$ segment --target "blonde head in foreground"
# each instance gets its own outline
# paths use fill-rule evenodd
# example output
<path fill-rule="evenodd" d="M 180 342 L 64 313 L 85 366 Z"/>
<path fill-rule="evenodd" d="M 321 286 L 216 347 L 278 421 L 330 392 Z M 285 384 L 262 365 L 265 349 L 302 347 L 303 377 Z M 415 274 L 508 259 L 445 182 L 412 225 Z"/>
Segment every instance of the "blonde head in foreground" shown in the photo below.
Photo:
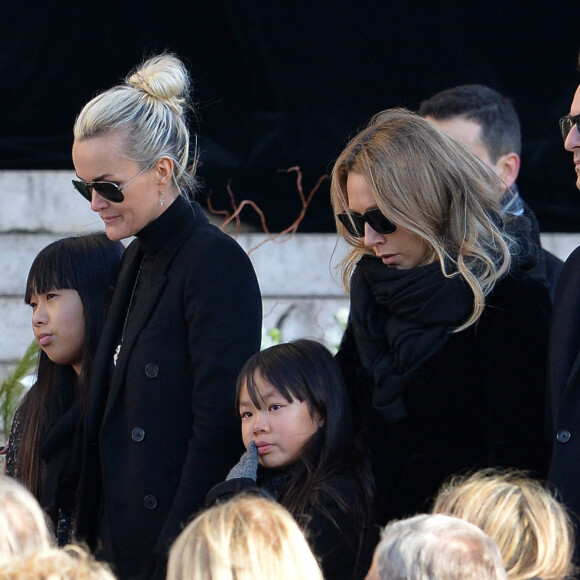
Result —
<path fill-rule="evenodd" d="M 21 557 L 12 559 L 0 564 L 0 579 L 5 580 L 115 580 L 115 576 L 110 571 L 107 566 L 100 562 L 95 561 L 90 555 L 80 548 L 75 546 L 68 546 L 62 549 L 54 548 L 44 548 Z"/>
<path fill-rule="evenodd" d="M 184 529 L 171 548 L 169 559 L 167 580 L 294 580 L 299 579 L 324 580 L 319 567 L 302 532 L 288 511 L 277 503 L 259 496 L 245 495 L 235 497 L 203 512 Z"/>
<path fill-rule="evenodd" d="M 55 543 L 44 513 L 34 496 L 22 484 L 8 476 L 1 476 L 0 481 L 0 557 L 23 554 L 41 548 L 48 548 Z"/>
<path fill-rule="evenodd" d="M 574 546 L 573 528 L 566 510 L 540 482 L 527 477 L 525 473 L 513 470 L 505 471 L 485 469 L 466 477 L 456 477 L 443 486 L 435 501 L 433 512 L 454 515 L 475 524 L 495 540 L 501 550 L 504 563 L 510 580 L 521 580 L 537 577 L 547 580 L 560 580 L 573 576 L 572 558 Z"/>

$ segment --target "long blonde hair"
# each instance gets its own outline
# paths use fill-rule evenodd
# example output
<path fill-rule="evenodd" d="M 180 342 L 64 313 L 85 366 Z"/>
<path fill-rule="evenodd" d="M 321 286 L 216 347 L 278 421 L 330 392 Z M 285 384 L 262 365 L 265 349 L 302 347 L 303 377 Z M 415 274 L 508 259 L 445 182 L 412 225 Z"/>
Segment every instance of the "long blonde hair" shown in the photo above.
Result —
<path fill-rule="evenodd" d="M 169 557 L 167 580 L 294 580 L 301 577 L 310 580 L 324 580 L 319 566 L 302 532 L 288 511 L 276 502 L 254 495 L 241 495 L 210 508 L 202 513 L 184 529 L 171 548 Z"/>
<path fill-rule="evenodd" d="M 539 481 L 527 477 L 525 473 L 515 470 L 484 469 L 464 477 L 456 477 L 443 486 L 435 500 L 432 511 L 459 517 L 478 526 L 498 543 L 509 580 L 522 580 L 538 576 L 544 580 L 560 580 L 573 574 L 572 558 L 574 547 L 574 533 L 570 518 L 565 509 Z"/>
<path fill-rule="evenodd" d="M 502 228 L 498 195 L 505 187 L 496 175 L 464 145 L 412 112 L 399 108 L 384 111 L 375 116 L 368 125 L 350 141 L 335 163 L 332 173 L 331 198 L 334 214 L 348 212 L 347 178 L 350 171 L 361 174 L 372 189 L 378 208 L 391 221 L 415 234 L 426 243 L 427 249 L 422 265 L 439 260 L 444 275 L 448 277 L 459 275 L 467 282 L 474 295 L 474 308 L 470 317 L 458 330 L 475 323 L 483 311 L 486 296 L 501 277 L 509 271 L 512 253 L 518 252 L 515 242 Z M 350 235 L 337 219 L 337 230 L 353 248 L 341 264 L 344 284 L 347 291 L 354 267 L 363 254 L 375 254 L 364 246 L 363 240 Z"/>

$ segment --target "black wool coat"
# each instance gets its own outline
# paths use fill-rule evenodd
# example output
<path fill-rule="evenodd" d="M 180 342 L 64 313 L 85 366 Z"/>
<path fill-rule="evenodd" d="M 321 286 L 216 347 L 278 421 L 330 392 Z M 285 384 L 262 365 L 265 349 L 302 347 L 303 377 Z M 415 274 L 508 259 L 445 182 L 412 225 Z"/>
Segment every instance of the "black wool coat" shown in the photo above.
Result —
<path fill-rule="evenodd" d="M 158 219 L 142 231 L 156 229 L 146 248 L 150 261 L 147 271 L 140 274 L 138 298 L 130 315 L 116 367 L 111 360 L 121 336 L 137 273 L 145 253 L 139 233 L 126 251 L 114 296 L 95 360 L 85 430 L 85 448 L 80 493 L 77 536 L 111 563 L 119 579 L 162 577 L 168 549 L 187 521 L 202 507 L 206 493 L 215 484 L 223 479 L 242 451 L 238 418 L 234 410 L 235 381 L 243 363 L 259 349 L 261 337 L 261 296 L 252 263 L 236 241 L 209 223 L 197 202 L 191 205 L 180 197 Z"/>
<path fill-rule="evenodd" d="M 549 474 L 549 480 L 559 492 L 559 497 L 565 504 L 572 514 L 577 534 L 580 533 L 580 248 L 577 248 L 566 260 L 557 289 L 550 335 L 549 364 L 549 382 L 551 402 L 551 416 L 550 433 L 552 445 L 552 457 Z M 580 561 L 580 546 L 576 547 L 576 563 Z"/>
<path fill-rule="evenodd" d="M 379 527 L 373 522 L 364 522 L 364 526 L 347 515 L 334 496 L 327 491 L 321 491 L 319 498 L 322 509 L 313 507 L 305 516 L 302 528 L 311 549 L 321 565 L 325 580 L 363 580 L 371 566 L 374 549 L 379 540 Z M 290 476 L 289 470 L 267 470 L 259 467 L 259 483 L 250 478 L 236 478 L 225 481 L 213 487 L 206 498 L 207 508 L 241 493 L 256 493 L 270 499 L 275 499 L 284 505 L 281 496 L 281 489 Z M 346 507 L 356 502 L 358 490 L 351 477 L 335 476 L 324 481 L 328 489 L 332 489 Z"/>
<path fill-rule="evenodd" d="M 443 348 L 422 364 L 401 394 L 407 417 L 393 421 L 381 415 L 381 410 L 373 406 L 374 383 L 361 364 L 351 325 L 347 329 L 337 357 L 346 379 L 358 424 L 369 445 L 377 489 L 380 523 L 430 510 L 432 501 L 442 483 L 452 474 L 490 466 L 509 466 L 531 470 L 532 474 L 541 477 L 546 475 L 549 452 L 544 430 L 546 358 L 551 302 L 544 285 L 523 272 L 502 278 L 487 298 L 484 312 L 477 323 L 451 336 Z"/>

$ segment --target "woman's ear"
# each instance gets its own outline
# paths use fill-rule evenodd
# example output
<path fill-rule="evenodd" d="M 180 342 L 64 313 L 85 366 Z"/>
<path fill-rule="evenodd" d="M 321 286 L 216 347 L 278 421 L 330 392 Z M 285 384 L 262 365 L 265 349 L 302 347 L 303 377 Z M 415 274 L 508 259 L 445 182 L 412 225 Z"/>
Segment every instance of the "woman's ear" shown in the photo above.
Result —
<path fill-rule="evenodd" d="M 157 183 L 161 189 L 166 188 L 171 181 L 173 175 L 174 163 L 172 159 L 168 157 L 162 157 L 156 161 L 154 166 L 154 170 L 157 176 Z"/>

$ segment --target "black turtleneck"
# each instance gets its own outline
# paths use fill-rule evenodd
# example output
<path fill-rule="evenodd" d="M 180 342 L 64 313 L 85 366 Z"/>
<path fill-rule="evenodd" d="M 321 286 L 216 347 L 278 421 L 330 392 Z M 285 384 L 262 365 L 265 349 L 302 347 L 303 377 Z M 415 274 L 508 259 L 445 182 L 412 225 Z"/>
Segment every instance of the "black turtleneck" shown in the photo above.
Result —
<path fill-rule="evenodd" d="M 171 233 L 187 212 L 195 211 L 193 207 L 183 196 L 179 195 L 159 217 L 149 224 L 136 234 L 141 246 L 146 254 L 152 257 L 161 249 L 164 243 L 171 235 Z"/>
<path fill-rule="evenodd" d="M 122 344 L 125 332 L 130 328 L 132 320 L 132 313 L 138 309 L 143 297 L 143 289 L 146 288 L 154 272 L 156 258 L 166 241 L 171 238 L 172 232 L 176 230 L 179 224 L 189 212 L 197 211 L 183 196 L 179 195 L 160 216 L 143 228 L 136 236 L 144 253 L 135 282 L 126 317 L 119 331 L 118 344 Z"/>

